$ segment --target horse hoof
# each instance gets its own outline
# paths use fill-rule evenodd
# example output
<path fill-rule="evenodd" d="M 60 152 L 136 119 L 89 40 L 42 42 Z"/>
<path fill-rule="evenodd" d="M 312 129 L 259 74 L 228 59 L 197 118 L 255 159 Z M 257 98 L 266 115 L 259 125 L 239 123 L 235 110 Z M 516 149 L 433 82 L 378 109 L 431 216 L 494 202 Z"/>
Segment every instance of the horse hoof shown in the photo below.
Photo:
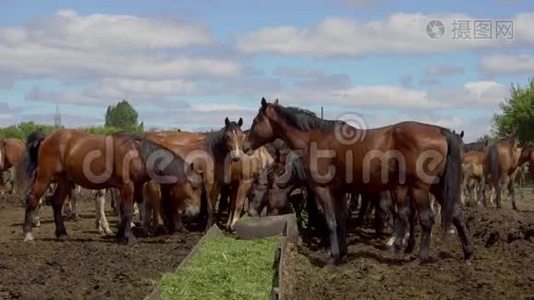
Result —
<path fill-rule="evenodd" d="M 414 260 L 411 262 L 409 263 L 412 265 L 419 266 L 425 264 L 431 263 L 436 261 L 436 259 L 434 257 L 430 256 L 426 257 L 419 257 Z"/>
<path fill-rule="evenodd" d="M 29 241 L 33 241 L 34 239 L 34 237 L 32 233 L 28 232 L 29 233 L 25 233 L 24 238 L 24 242 Z"/>
<path fill-rule="evenodd" d="M 327 262 L 327 266 L 337 266 L 339 264 L 340 260 L 340 259 L 341 258 L 330 255 L 328 258 Z"/>
<path fill-rule="evenodd" d="M 407 254 L 411 254 L 413 252 L 414 246 L 408 245 L 405 249 L 404 253 Z"/>
<path fill-rule="evenodd" d="M 135 243 L 135 239 L 132 235 L 132 237 L 123 237 L 119 238 L 118 243 L 122 245 L 127 245 L 129 246 L 134 244 Z"/>
<path fill-rule="evenodd" d="M 69 240 L 69 236 L 66 234 L 61 234 L 57 235 L 56 239 L 59 241 L 65 241 Z"/>
<path fill-rule="evenodd" d="M 35 220 L 32 224 L 34 228 L 35 226 L 37 228 L 41 226 L 41 224 L 39 220 L 38 220 L 36 222 Z"/>

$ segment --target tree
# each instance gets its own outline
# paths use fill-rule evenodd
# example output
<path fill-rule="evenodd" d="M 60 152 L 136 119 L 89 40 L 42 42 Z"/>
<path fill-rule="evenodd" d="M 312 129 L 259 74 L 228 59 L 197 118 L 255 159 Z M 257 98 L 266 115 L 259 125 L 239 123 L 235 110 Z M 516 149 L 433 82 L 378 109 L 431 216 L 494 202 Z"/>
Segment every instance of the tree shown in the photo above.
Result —
<path fill-rule="evenodd" d="M 137 131 L 139 126 L 138 123 L 138 114 L 134 108 L 125 100 L 123 100 L 114 106 L 108 106 L 106 113 L 105 120 L 105 127 L 114 127 L 119 128 L 123 130 L 133 130 Z"/>
<path fill-rule="evenodd" d="M 534 142 L 534 78 L 532 78 L 526 86 L 522 87 L 518 85 L 512 85 L 511 92 L 511 97 L 499 105 L 502 111 L 500 114 L 495 114 L 493 119 L 497 136 L 502 137 L 512 134 L 515 134 L 521 142 Z"/>

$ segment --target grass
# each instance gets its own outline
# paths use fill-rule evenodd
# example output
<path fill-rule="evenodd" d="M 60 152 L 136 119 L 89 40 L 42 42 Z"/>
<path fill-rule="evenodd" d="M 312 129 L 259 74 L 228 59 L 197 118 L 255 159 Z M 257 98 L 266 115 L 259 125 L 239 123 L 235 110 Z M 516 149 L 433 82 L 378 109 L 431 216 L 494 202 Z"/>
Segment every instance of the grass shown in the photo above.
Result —
<path fill-rule="evenodd" d="M 206 240 L 202 245 L 199 252 L 195 254 L 189 264 L 176 273 L 165 274 L 159 284 L 161 299 L 269 299 L 274 273 L 273 264 L 274 250 L 280 239 L 276 237 L 254 240 L 240 240 L 229 237 L 214 237 Z"/>

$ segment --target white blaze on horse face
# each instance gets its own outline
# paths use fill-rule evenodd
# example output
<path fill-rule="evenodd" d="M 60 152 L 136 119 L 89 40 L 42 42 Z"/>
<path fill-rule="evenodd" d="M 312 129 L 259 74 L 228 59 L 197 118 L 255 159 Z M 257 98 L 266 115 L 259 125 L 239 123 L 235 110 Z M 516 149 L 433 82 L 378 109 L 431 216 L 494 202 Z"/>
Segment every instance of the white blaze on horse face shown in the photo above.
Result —
<path fill-rule="evenodd" d="M 231 158 L 234 159 L 238 159 L 240 156 L 241 151 L 239 146 L 238 143 L 238 136 L 236 131 L 233 131 L 234 138 L 235 144 L 234 149 L 232 149 L 231 154 Z"/>

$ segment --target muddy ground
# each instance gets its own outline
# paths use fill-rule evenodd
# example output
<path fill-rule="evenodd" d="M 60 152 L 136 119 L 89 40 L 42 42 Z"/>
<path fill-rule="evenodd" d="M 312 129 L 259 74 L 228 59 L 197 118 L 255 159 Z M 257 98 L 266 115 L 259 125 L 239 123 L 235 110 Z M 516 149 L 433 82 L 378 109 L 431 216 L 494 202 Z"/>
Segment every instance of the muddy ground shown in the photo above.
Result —
<path fill-rule="evenodd" d="M 415 254 L 408 255 L 396 254 L 384 249 L 384 241 L 374 237 L 374 231 L 368 226 L 364 228 L 351 228 L 349 236 L 349 253 L 341 265 L 333 268 L 323 266 L 326 256 L 325 250 L 317 250 L 314 244 L 308 244 L 299 247 L 296 266 L 297 280 L 293 297 L 299 299 L 534 299 L 534 195 L 527 195 L 525 199 L 519 202 L 520 212 L 512 211 L 509 203 L 505 203 L 505 208 L 500 210 L 493 208 L 470 208 L 465 210 L 469 228 L 475 244 L 475 254 L 471 264 L 464 263 L 461 248 L 456 235 L 451 235 L 444 241 L 439 229 L 433 236 L 432 243 L 433 255 L 437 258 L 436 262 L 420 266 L 409 263 L 415 258 Z M 418 236 L 415 253 L 419 250 L 419 240 Z"/>
<path fill-rule="evenodd" d="M 141 299 L 150 292 L 155 281 L 159 279 L 163 273 L 173 271 L 201 237 L 202 232 L 178 233 L 172 236 L 164 235 L 156 237 L 138 238 L 134 246 L 124 246 L 116 244 L 113 237 L 101 237 L 95 228 L 93 203 L 85 198 L 79 208 L 81 220 L 77 222 L 67 222 L 66 225 L 70 240 L 63 242 L 55 241 L 54 226 L 51 206 L 44 207 L 41 211 L 41 227 L 34 230 L 35 242 L 22 242 L 22 224 L 24 210 L 20 205 L 20 197 L 4 195 L 0 198 L 0 299 L 24 298 L 25 299 Z M 108 204 L 107 213 L 112 229 L 116 228 L 117 220 Z"/>

